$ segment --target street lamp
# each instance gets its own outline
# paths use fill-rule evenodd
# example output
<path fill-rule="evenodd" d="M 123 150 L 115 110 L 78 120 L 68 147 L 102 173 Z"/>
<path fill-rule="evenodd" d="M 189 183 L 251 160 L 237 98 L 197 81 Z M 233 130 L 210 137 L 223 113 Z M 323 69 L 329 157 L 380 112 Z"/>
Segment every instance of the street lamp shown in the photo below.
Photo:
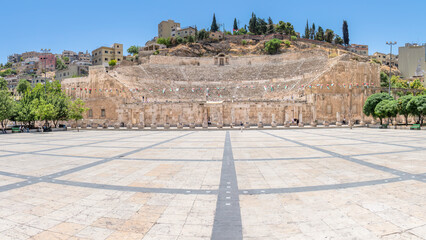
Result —
<path fill-rule="evenodd" d="M 50 49 L 41 49 L 41 51 L 44 55 L 44 62 L 45 70 L 44 68 L 45 74 L 45 83 L 46 85 L 47 77 L 47 54 L 52 50 Z"/>
<path fill-rule="evenodd" d="M 391 42 L 386 42 L 387 45 L 390 45 L 390 58 L 389 65 L 390 69 L 389 78 L 389 95 L 391 95 L 391 84 L 392 68 L 392 46 L 397 44 L 396 40 L 395 42 L 389 41 Z"/>

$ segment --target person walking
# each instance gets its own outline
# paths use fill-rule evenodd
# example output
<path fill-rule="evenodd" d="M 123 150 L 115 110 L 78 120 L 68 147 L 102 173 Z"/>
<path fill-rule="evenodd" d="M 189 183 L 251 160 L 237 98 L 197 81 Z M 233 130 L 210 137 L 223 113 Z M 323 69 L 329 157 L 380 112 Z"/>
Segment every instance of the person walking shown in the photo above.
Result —
<path fill-rule="evenodd" d="M 241 134 L 243 131 L 243 124 L 244 123 L 240 122 L 240 128 Z"/>

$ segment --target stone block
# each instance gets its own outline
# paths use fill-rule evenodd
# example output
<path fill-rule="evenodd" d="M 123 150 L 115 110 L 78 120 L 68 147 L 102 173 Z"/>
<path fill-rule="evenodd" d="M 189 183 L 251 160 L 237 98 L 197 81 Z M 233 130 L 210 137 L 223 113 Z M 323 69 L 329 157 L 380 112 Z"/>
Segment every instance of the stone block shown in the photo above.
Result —
<path fill-rule="evenodd" d="M 208 123 L 207 122 L 203 122 L 202 127 L 204 128 L 208 128 Z"/>
<path fill-rule="evenodd" d="M 304 124 L 300 122 L 298 125 L 298 127 L 304 127 Z"/>
<path fill-rule="evenodd" d="M 170 124 L 169 123 L 165 123 L 164 125 L 164 129 L 170 129 Z"/>
<path fill-rule="evenodd" d="M 291 124 L 289 121 L 286 121 L 284 125 L 286 128 L 289 128 Z"/>
<path fill-rule="evenodd" d="M 248 122 L 244 123 L 244 128 L 248 128 L 246 129 L 250 128 L 250 124 L 251 123 Z"/>
<path fill-rule="evenodd" d="M 144 129 L 144 125 L 143 124 L 139 124 L 138 127 L 138 129 Z"/>
<path fill-rule="evenodd" d="M 312 127 L 317 127 L 317 123 L 315 122 L 311 122 L 310 125 Z"/>
<path fill-rule="evenodd" d="M 127 129 L 132 129 L 133 125 L 132 127 L 132 124 L 127 124 Z"/>
<path fill-rule="evenodd" d="M 192 130 L 193 129 L 195 128 L 195 123 L 190 123 L 189 126 Z"/>
<path fill-rule="evenodd" d="M 343 124 L 339 121 L 335 123 L 337 124 L 336 125 L 337 127 L 341 127 L 342 125 Z"/>
<path fill-rule="evenodd" d="M 178 123 L 177 126 L 178 129 L 183 129 L 183 123 Z"/>
<path fill-rule="evenodd" d="M 218 123 L 217 126 L 217 128 L 223 128 L 223 123 Z"/>
<path fill-rule="evenodd" d="M 277 126 L 277 124 L 274 120 L 271 124 L 272 129 L 273 128 L 276 128 Z"/>
<path fill-rule="evenodd" d="M 257 123 L 258 128 L 263 128 L 263 123 L 262 122 L 258 122 L 258 125 Z"/>
<path fill-rule="evenodd" d="M 152 128 L 150 129 L 154 129 L 152 130 L 157 129 L 157 124 L 156 123 L 152 123 L 150 127 Z"/>

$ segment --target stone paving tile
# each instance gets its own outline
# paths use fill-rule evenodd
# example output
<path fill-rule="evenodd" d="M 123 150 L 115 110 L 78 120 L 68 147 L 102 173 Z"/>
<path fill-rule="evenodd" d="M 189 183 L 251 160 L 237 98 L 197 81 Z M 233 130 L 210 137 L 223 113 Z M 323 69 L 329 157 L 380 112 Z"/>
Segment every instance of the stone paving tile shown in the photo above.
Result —
<path fill-rule="evenodd" d="M 304 160 L 263 161 L 259 162 L 235 162 L 240 189 L 257 189 L 280 188 L 310 186 L 365 181 L 379 179 L 392 178 L 394 175 L 349 162 L 336 158 L 320 158 L 322 159 Z M 334 170 L 339 168 L 339 172 Z"/>
<path fill-rule="evenodd" d="M 0 239 L 210 239 L 213 232 L 221 173 L 226 131 L 173 132 L 103 131 L 84 131 L 41 134 L 12 134 L 0 137 L 0 188 L 11 184 L 12 188 L 0 191 Z M 424 239 L 426 228 L 426 183 L 419 178 L 411 179 L 411 174 L 425 174 L 424 143 L 426 136 L 425 131 L 403 131 L 367 129 L 305 129 L 298 131 L 289 130 L 275 131 L 229 131 L 238 184 L 243 238 L 251 239 Z M 382 179 L 397 179 L 392 182 L 382 182 L 378 185 L 354 186 L 340 188 L 338 184 L 356 183 Z M 144 192 L 143 188 L 150 189 L 181 189 L 181 193 L 167 192 Z M 289 193 L 262 194 L 261 189 L 287 189 Z M 335 186 L 328 190 L 309 189 L 305 192 L 300 191 L 303 187 L 316 186 Z M 381 166 L 405 172 L 409 178 L 379 168 Z M 36 176 L 30 179 L 14 177 L 7 172 Z M 104 186 L 120 186 L 137 187 L 128 189 L 110 188 L 105 190 Z M 257 194 L 244 193 L 244 189 L 258 189 Z M 196 194 L 186 190 L 203 189 L 204 194 Z M 69 172 L 62 171 L 86 165 L 82 168 Z M 84 186 L 70 184 L 77 182 L 88 183 Z M 66 175 L 50 175 L 61 171 Z M 112 157 L 118 157 L 110 161 L 101 162 Z M 339 155 L 353 155 L 350 159 Z M 365 164 L 350 160 L 363 160 Z M 94 165 L 87 165 L 98 161 L 102 161 Z"/>

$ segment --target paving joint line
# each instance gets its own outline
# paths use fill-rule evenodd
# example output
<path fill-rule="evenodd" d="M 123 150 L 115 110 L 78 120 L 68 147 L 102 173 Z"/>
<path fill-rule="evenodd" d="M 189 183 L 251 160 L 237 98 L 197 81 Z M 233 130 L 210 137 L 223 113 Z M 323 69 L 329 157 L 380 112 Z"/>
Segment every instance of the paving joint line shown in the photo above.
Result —
<path fill-rule="evenodd" d="M 426 182 L 425 180 L 416 178 L 417 177 L 413 174 L 403 171 L 391 168 L 376 164 L 357 159 L 346 155 L 342 155 L 334 152 L 307 144 L 294 140 L 286 138 L 267 132 L 263 132 L 263 133 L 280 139 L 298 144 L 317 151 L 322 152 L 334 157 L 342 159 L 368 167 L 374 169 L 378 170 L 402 177 L 406 176 L 413 177 L 414 180 L 423 181 L 421 182 Z"/>
<path fill-rule="evenodd" d="M 239 201 L 239 195 L 238 184 L 232 149 L 230 135 L 229 131 L 226 131 L 222 165 L 220 182 L 213 226 L 211 238 L 213 240 L 224 240 L 222 239 L 238 240 L 243 238 L 242 233 L 242 226 L 241 213 Z"/>

